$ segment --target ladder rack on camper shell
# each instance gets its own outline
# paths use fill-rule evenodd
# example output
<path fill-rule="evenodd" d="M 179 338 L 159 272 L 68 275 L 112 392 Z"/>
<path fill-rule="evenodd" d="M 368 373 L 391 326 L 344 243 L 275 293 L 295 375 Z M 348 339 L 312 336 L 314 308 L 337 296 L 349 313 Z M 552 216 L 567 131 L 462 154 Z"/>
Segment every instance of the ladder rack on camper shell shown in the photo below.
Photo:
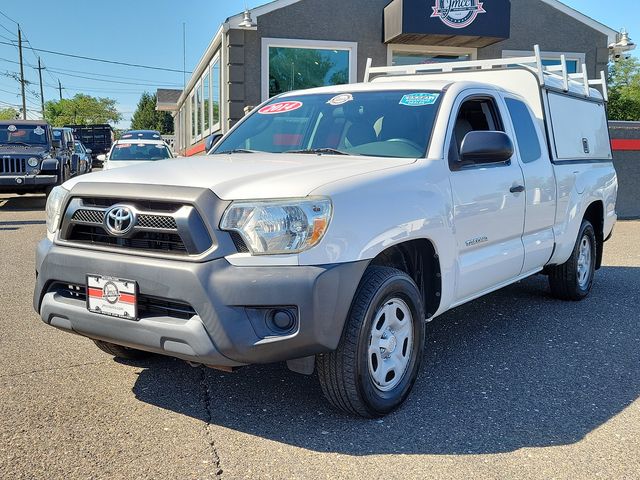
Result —
<path fill-rule="evenodd" d="M 460 62 L 379 67 L 373 67 L 371 57 L 367 61 L 364 79 L 365 83 L 370 82 L 373 76 L 388 76 L 421 75 L 479 70 L 490 70 L 498 68 L 508 68 L 516 66 L 523 66 L 536 74 L 540 87 L 547 87 L 547 79 L 560 81 L 565 92 L 569 92 L 572 87 L 580 89 L 587 98 L 592 96 L 591 86 L 601 86 L 603 99 L 608 103 L 608 96 L 607 79 L 604 71 L 600 71 L 600 79 L 592 80 L 588 79 L 586 64 L 582 64 L 582 73 L 569 74 L 565 55 L 550 58 L 561 61 L 559 65 L 545 66 L 543 64 L 539 45 L 534 45 L 534 56 Z"/>

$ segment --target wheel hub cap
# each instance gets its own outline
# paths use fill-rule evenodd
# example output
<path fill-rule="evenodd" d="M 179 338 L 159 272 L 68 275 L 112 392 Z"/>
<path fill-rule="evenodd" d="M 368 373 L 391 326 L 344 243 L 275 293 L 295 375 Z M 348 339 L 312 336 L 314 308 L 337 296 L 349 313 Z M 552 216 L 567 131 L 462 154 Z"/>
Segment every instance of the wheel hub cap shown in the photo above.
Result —
<path fill-rule="evenodd" d="M 369 374 L 376 388 L 382 391 L 388 391 L 396 387 L 401 381 L 409 366 L 412 354 L 413 330 L 413 317 L 407 303 L 398 298 L 393 298 L 380 307 L 374 316 L 369 340 L 368 359 Z"/>
<path fill-rule="evenodd" d="M 588 237 L 584 236 L 581 241 L 580 245 L 577 269 L 578 278 L 578 282 L 581 288 L 585 288 L 588 284 L 591 271 L 592 254 L 591 243 Z"/>

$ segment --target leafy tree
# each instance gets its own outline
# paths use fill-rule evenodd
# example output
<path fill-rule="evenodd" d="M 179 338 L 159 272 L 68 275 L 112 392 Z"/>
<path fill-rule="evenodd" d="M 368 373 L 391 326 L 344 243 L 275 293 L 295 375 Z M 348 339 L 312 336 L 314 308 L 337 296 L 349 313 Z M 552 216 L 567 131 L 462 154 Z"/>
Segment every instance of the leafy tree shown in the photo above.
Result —
<path fill-rule="evenodd" d="M 70 99 L 64 99 L 57 101 L 48 101 L 45 105 L 45 119 L 54 126 L 58 127 L 67 124 L 90 125 L 95 124 L 116 123 L 120 121 L 122 116 L 118 111 L 116 107 L 116 101 L 109 98 L 98 98 L 83 94 L 78 94 Z"/>
<path fill-rule="evenodd" d="M 131 128 L 138 130 L 156 130 L 163 134 L 173 134 L 174 130 L 173 118 L 170 113 L 156 110 L 157 98 L 155 94 L 152 95 L 145 91 L 141 97 L 136 110 L 132 118 Z"/>
<path fill-rule="evenodd" d="M 16 109 L 9 107 L 5 108 L 0 108 L 0 120 L 12 120 L 17 118 L 19 114 L 19 113 Z"/>
<path fill-rule="evenodd" d="M 611 120 L 633 121 L 640 121 L 640 62 L 637 58 L 631 57 L 631 58 L 613 63 L 610 68 L 609 74 L 610 99 L 608 108 L 609 114 Z"/>

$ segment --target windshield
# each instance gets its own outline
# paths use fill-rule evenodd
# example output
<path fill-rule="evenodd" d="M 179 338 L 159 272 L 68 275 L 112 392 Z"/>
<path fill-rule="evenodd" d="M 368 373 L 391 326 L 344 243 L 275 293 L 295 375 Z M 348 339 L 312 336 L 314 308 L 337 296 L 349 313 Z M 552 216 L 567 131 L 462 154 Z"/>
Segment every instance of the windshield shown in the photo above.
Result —
<path fill-rule="evenodd" d="M 431 134 L 441 96 L 440 92 L 414 91 L 377 91 L 339 94 L 317 94 L 289 96 L 273 100 L 245 120 L 218 145 L 213 153 L 218 154 L 245 150 L 275 153 L 298 152 L 341 153 L 382 157 L 417 158 L 425 155 Z"/>
<path fill-rule="evenodd" d="M 160 144 L 139 144 L 123 143 L 121 144 L 116 144 L 113 149 L 109 158 L 110 161 L 153 161 L 171 158 L 173 157 L 166 145 Z"/>
<path fill-rule="evenodd" d="M 0 144 L 17 144 L 40 145 L 47 145 L 47 141 L 46 128 L 41 125 L 0 125 Z"/>

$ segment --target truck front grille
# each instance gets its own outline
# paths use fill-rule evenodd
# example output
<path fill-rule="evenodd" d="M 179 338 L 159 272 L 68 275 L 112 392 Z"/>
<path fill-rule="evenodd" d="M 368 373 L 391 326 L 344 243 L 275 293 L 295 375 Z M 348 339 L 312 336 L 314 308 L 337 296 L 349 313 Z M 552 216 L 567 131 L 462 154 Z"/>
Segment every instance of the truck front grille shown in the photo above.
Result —
<path fill-rule="evenodd" d="M 167 252 L 188 253 L 184 243 L 179 235 L 175 233 L 169 233 L 142 231 L 135 233 L 131 238 L 126 238 L 111 236 L 102 226 L 86 225 L 78 224 L 73 226 L 67 240 L 95 245 L 134 249 L 137 250 L 146 250 L 158 252 Z"/>
<path fill-rule="evenodd" d="M 0 174 L 5 174 L 9 175 L 14 174 L 22 174 L 26 173 L 27 169 L 27 160 L 23 158 L 17 158 L 5 156 L 0 158 Z"/>
<path fill-rule="evenodd" d="M 213 240 L 197 210 L 193 205 L 151 200 L 91 197 L 89 198 L 72 198 L 67 208 L 62 224 L 60 239 L 74 244 L 120 251 L 148 252 L 152 254 L 191 255 L 201 255 L 213 246 Z M 135 221 L 130 230 L 120 235 L 116 235 L 107 227 L 109 210 L 114 206 L 127 208 L 132 214 Z"/>
<path fill-rule="evenodd" d="M 138 294 L 137 297 L 138 318 L 165 317 L 174 318 L 184 320 L 188 320 L 197 314 L 193 307 L 187 303 L 148 295 Z M 48 290 L 66 298 L 86 302 L 86 286 L 61 282 L 54 282 Z"/>

